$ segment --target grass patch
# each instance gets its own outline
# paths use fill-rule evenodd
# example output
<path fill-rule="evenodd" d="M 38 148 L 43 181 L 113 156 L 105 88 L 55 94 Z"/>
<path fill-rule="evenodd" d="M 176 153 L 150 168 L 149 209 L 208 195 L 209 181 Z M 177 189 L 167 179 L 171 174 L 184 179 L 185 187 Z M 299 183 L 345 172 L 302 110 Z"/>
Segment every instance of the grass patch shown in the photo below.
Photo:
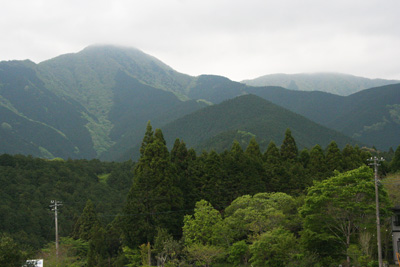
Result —
<path fill-rule="evenodd" d="M 107 174 L 102 174 L 98 176 L 100 183 L 106 184 L 108 178 L 110 174 L 111 173 L 105 173 Z"/>

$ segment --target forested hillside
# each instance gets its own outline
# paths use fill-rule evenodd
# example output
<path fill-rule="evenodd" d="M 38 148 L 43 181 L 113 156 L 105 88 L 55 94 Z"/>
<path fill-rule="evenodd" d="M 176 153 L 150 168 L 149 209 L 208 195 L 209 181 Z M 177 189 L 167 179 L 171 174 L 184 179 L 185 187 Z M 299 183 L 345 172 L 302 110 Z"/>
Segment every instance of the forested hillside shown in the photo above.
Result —
<path fill-rule="evenodd" d="M 289 127 L 296 138 L 299 148 L 309 148 L 317 143 L 323 146 L 327 145 L 334 139 L 341 148 L 348 144 L 356 145 L 356 141 L 349 138 L 339 133 L 321 126 L 301 116 L 254 95 L 244 95 L 224 102 L 218 105 L 214 105 L 195 112 L 166 125 L 163 129 L 167 142 L 172 143 L 174 138 L 178 137 L 184 140 L 189 147 L 195 147 L 199 152 L 203 149 L 215 149 L 220 152 L 229 149 L 234 140 L 239 141 L 245 147 L 252 137 L 256 138 L 262 149 L 265 150 L 270 142 L 281 143 L 283 139 L 282 133 Z"/>
<path fill-rule="evenodd" d="M 166 264 L 173 266 L 193 264 L 207 265 L 215 263 L 243 266 L 249 264 L 257 266 L 285 266 L 289 264 L 303 266 L 338 264 L 345 261 L 349 248 L 358 249 L 359 243 L 352 235 L 347 239 L 346 233 L 331 231 L 328 224 L 321 226 L 318 215 L 324 217 L 327 223 L 335 223 L 336 215 L 351 209 L 355 232 L 361 225 L 357 218 L 362 218 L 363 235 L 374 233 L 374 196 L 373 171 L 365 165 L 372 152 L 348 144 L 341 150 L 334 140 L 325 147 L 316 144 L 310 149 L 299 150 L 290 129 L 284 130 L 282 144 L 270 143 L 266 150 L 261 150 L 255 138 L 251 139 L 244 149 L 235 141 L 228 150 L 218 153 L 214 151 L 198 154 L 192 149 L 188 149 L 184 141 L 176 138 L 171 150 L 167 150 L 167 143 L 160 129 L 154 130 L 149 122 L 139 152 L 140 157 L 136 165 L 129 161 L 122 163 L 108 163 L 95 160 L 46 160 L 18 155 L 12 156 L 5 154 L 0 156 L 1 202 L 1 247 L 13 247 L 12 253 L 22 259 L 27 257 L 42 258 L 49 264 L 56 264 L 54 245 L 54 214 L 49 207 L 51 200 L 61 201 L 63 205 L 59 207 L 59 225 L 61 241 L 58 264 L 82 266 L 134 266 Z M 381 174 L 399 171 L 400 145 L 391 162 L 382 164 Z M 390 203 L 385 190 L 381 188 L 380 199 L 383 219 L 389 216 Z M 361 250 L 355 254 L 351 252 L 352 261 L 373 262 L 374 254 L 366 254 Z M 326 202 L 318 195 L 326 190 L 338 210 L 330 214 L 328 208 L 317 209 L 316 203 L 322 207 L 329 207 L 331 202 Z M 354 207 L 351 191 L 355 188 L 366 197 Z M 391 256 L 389 244 L 384 244 L 384 257 L 388 260 Z M 372 238 L 367 243 L 372 247 L 376 244 Z M 334 192 L 348 192 L 339 195 Z M 341 240 L 351 240 L 342 244 Z"/>
<path fill-rule="evenodd" d="M 400 84 L 394 84 L 381 87 L 368 89 L 352 95 L 345 97 L 319 92 L 301 92 L 289 90 L 285 90 L 275 87 L 257 87 L 247 89 L 249 92 L 262 97 L 274 103 L 306 117 L 316 122 L 329 128 L 334 129 L 370 146 L 375 146 L 381 149 L 387 150 L 398 143 L 398 134 L 400 130 L 399 110 L 400 100 Z"/>

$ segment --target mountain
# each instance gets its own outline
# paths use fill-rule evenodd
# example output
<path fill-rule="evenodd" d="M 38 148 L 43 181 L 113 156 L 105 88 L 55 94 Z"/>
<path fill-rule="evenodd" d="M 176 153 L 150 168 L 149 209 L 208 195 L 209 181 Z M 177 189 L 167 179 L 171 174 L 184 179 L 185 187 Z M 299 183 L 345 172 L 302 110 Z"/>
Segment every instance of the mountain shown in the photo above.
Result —
<path fill-rule="evenodd" d="M 202 102 L 188 100 L 185 91 L 194 78 L 177 72 L 158 60 L 136 49 L 107 46 L 91 46 L 76 54 L 68 54 L 37 64 L 29 61 L 0 62 L 0 136 L 3 141 L 0 147 L 0 152 L 13 154 L 20 153 L 42 157 L 83 158 L 101 157 L 110 159 L 118 146 L 133 145 L 125 140 L 143 135 L 148 120 L 154 121 L 156 126 L 160 126 L 181 116 L 194 111 L 206 105 Z"/>
<path fill-rule="evenodd" d="M 248 92 L 262 97 L 274 103 L 306 117 L 320 124 L 343 133 L 361 142 L 371 146 L 375 145 L 377 148 L 386 150 L 399 144 L 400 122 L 400 84 L 395 84 L 364 90 L 349 96 L 341 96 L 320 92 L 308 92 L 294 91 L 276 87 L 251 87 L 247 88 Z"/>
<path fill-rule="evenodd" d="M 244 144 L 254 135 L 264 147 L 270 140 L 280 140 L 285 129 L 298 120 L 308 119 L 352 137 L 359 142 L 382 149 L 397 146 L 399 142 L 399 85 L 391 85 L 364 90 L 346 97 L 317 91 L 310 92 L 290 90 L 279 87 L 256 87 L 236 82 L 217 75 L 202 75 L 195 77 L 180 73 L 157 59 L 136 49 L 106 45 L 102 46 L 91 46 L 77 53 L 67 54 L 36 64 L 30 61 L 0 61 L 0 139 L 0 153 L 25 154 L 47 158 L 59 157 L 66 158 L 98 158 L 109 161 L 130 157 L 143 138 L 147 122 L 150 120 L 154 128 L 164 128 L 177 136 L 169 136 L 170 140 L 180 137 L 191 146 L 201 149 L 224 149 L 230 145 L 233 139 L 242 140 Z M 252 105 L 236 103 L 247 107 L 238 112 L 230 105 L 226 109 L 237 117 L 227 114 L 220 106 L 230 99 L 245 99 L 250 94 L 257 95 L 281 107 L 278 113 L 276 107 L 267 110 L 265 102 L 252 99 Z M 300 124 L 291 131 L 297 133 L 300 146 L 310 147 L 317 142 L 324 146 L 326 139 L 319 139 L 313 132 L 303 135 Z M 266 112 L 283 114 L 289 110 L 305 117 L 292 119 L 293 115 L 261 117 Z M 197 116 L 195 122 L 191 119 L 187 126 L 171 130 L 172 125 L 187 119 L 186 115 Z M 220 118 L 221 128 L 213 124 L 211 113 L 214 118 Z M 272 130 L 265 126 L 265 122 L 269 125 L 274 125 L 276 129 Z M 309 124 L 319 134 L 321 128 Z M 221 115 L 214 114 L 213 109 L 220 111 Z M 192 133 L 192 127 L 201 127 Z"/>
<path fill-rule="evenodd" d="M 264 150 L 272 139 L 276 144 L 281 144 L 286 129 L 290 128 L 300 149 L 306 147 L 310 148 L 316 144 L 323 146 L 327 145 L 334 139 L 340 147 L 348 143 L 353 144 L 358 142 L 340 133 L 322 126 L 304 117 L 254 95 L 248 94 L 227 100 L 217 105 L 209 106 L 169 123 L 162 128 L 167 144 L 172 145 L 177 137 L 184 140 L 188 147 L 195 147 L 199 150 L 213 148 L 221 151 L 225 149 L 229 149 L 235 139 L 239 140 L 243 139 L 243 143 L 247 145 L 249 139 L 254 136 L 260 144 Z"/>
<path fill-rule="evenodd" d="M 48 88 L 60 96 L 69 96 L 86 108 L 89 114 L 84 114 L 85 117 L 89 116 L 86 126 L 91 133 L 97 155 L 105 152 L 117 142 L 119 137 L 125 134 L 121 128 L 126 126 L 127 122 L 137 128 L 145 128 L 146 123 L 139 124 L 133 117 L 132 121 L 126 121 L 128 114 L 122 118 L 117 118 L 116 114 L 129 105 L 126 101 L 122 107 L 118 107 L 118 99 L 120 92 L 118 87 L 122 85 L 122 90 L 127 91 L 126 79 L 130 76 L 132 84 L 130 89 L 136 88 L 145 92 L 152 88 L 151 92 L 161 93 L 165 90 L 164 96 L 169 95 L 168 99 L 175 98 L 175 103 L 180 103 L 179 98 L 186 101 L 187 88 L 192 82 L 193 78 L 187 75 L 179 73 L 157 59 L 134 48 L 117 47 L 105 45 L 106 46 L 91 46 L 75 54 L 66 54 L 39 64 L 40 73 Z M 148 109 L 152 109 L 156 106 L 175 105 L 170 102 L 163 104 L 163 100 L 159 101 L 153 99 Z M 137 96 L 136 106 L 127 110 L 131 113 L 138 109 L 144 116 L 146 112 L 142 107 L 137 106 L 141 96 Z M 155 118 L 151 116 L 144 119 L 146 121 Z M 147 93 L 147 97 L 156 95 Z M 122 77 L 125 72 L 126 78 Z"/>
<path fill-rule="evenodd" d="M 398 80 L 370 79 L 346 74 L 334 73 L 304 73 L 302 74 L 274 74 L 262 76 L 251 80 L 244 80 L 243 83 L 252 86 L 278 86 L 293 90 L 310 91 L 320 91 L 346 96 L 368 88 L 377 87 L 391 84 L 400 83 L 400 81 Z"/>

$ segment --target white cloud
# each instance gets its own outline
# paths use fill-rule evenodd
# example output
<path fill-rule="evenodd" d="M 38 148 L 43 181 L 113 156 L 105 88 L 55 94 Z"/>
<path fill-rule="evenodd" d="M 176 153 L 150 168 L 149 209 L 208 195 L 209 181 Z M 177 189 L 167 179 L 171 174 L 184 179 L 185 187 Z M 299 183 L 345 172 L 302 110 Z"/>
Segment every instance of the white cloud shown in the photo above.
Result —
<path fill-rule="evenodd" d="M 370 77 L 395 78 L 400 79 L 399 67 L 400 21 L 400 1 L 396 0 L 379 1 L 375 0 L 331 1 L 306 0 L 302 1 L 292 0 L 152 0 L 143 1 L 127 0 L 102 1 L 52 0 L 20 0 L 10 1 L 0 0 L 0 30 L 2 37 L 0 44 L 0 60 L 19 59 L 29 58 L 37 62 L 65 53 L 76 52 L 93 43 L 110 43 L 136 47 L 162 60 L 167 64 L 181 72 L 196 75 L 207 73 L 223 75 L 235 80 L 257 77 L 265 74 L 281 72 L 292 73 L 322 71 L 335 71 Z"/>

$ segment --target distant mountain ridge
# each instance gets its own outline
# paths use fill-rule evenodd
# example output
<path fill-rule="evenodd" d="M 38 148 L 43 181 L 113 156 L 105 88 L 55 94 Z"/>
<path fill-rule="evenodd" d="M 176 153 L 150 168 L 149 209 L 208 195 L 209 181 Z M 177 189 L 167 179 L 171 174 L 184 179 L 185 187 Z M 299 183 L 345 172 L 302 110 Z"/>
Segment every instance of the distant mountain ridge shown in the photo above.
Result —
<path fill-rule="evenodd" d="M 169 139 L 185 136 L 184 141 L 199 149 L 226 148 L 233 139 L 247 140 L 252 136 L 268 136 L 268 125 L 279 125 L 279 136 L 283 137 L 281 128 L 292 127 L 287 123 L 273 122 L 273 117 L 267 118 L 249 111 L 254 109 L 267 110 L 265 102 L 251 98 L 248 94 L 257 95 L 279 106 L 269 105 L 270 114 L 281 114 L 274 119 L 285 121 L 283 114 L 297 113 L 305 117 L 295 119 L 303 122 L 305 118 L 355 138 L 357 142 L 383 149 L 397 146 L 399 142 L 399 109 L 400 101 L 398 85 L 370 89 L 345 97 L 327 93 L 288 90 L 281 87 L 253 87 L 215 75 L 202 75 L 195 77 L 177 72 L 159 60 L 136 49 L 112 46 L 91 46 L 77 53 L 64 55 L 36 64 L 30 61 L 0 61 L 0 153 L 25 154 L 48 158 L 56 157 L 69 158 L 100 158 L 106 160 L 120 159 L 140 143 L 145 130 L 146 123 L 150 120 L 154 128 L 165 128 L 166 133 L 177 133 Z M 207 132 L 202 128 L 193 134 L 183 135 L 179 133 L 189 133 L 198 122 L 194 121 L 188 122 L 186 127 L 173 130 L 171 125 L 180 125 L 182 118 L 193 118 L 202 114 L 209 120 L 208 113 L 215 108 L 221 113 L 212 115 L 215 119 L 220 116 L 228 118 L 217 132 Z M 247 114 L 254 114 L 244 120 L 230 105 L 225 112 L 218 104 L 228 105 L 225 101 L 238 98 L 242 101 L 246 99 L 253 104 L 241 111 Z M 324 132 L 323 136 L 327 135 L 336 136 L 337 132 L 322 131 L 319 127 L 314 126 L 317 132 Z M 303 135 L 299 140 L 305 146 L 311 145 Z M 308 140 L 319 141 L 311 132 Z M 260 142 L 267 142 L 267 137 L 260 138 Z M 276 132 L 272 140 L 279 140 Z M 227 114 L 228 110 L 238 118 Z M 263 129 L 262 133 L 254 129 Z M 206 119 L 198 117 L 198 121 Z M 347 142 L 355 142 L 352 138 Z"/>
<path fill-rule="evenodd" d="M 347 74 L 335 73 L 310 73 L 288 74 L 275 74 L 265 75 L 254 79 L 241 81 L 245 84 L 252 86 L 278 86 L 293 90 L 308 91 L 320 91 L 345 96 L 347 96 L 365 89 L 387 85 L 391 84 L 400 83 L 400 80 L 370 79 Z"/>

